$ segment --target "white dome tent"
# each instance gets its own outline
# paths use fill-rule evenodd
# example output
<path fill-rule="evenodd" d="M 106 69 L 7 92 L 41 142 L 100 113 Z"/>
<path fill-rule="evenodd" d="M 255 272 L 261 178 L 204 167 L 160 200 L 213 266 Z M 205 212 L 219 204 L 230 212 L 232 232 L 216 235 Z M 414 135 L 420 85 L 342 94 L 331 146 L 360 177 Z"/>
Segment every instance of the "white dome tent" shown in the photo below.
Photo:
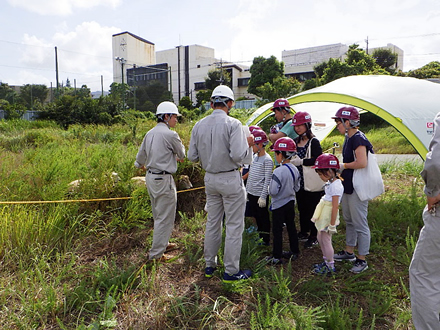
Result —
<path fill-rule="evenodd" d="M 313 119 L 313 132 L 321 141 L 335 128 L 335 122 L 331 118 L 341 106 L 350 105 L 355 107 L 361 111 L 369 111 L 380 117 L 394 127 L 408 140 L 423 159 L 425 159 L 433 129 L 432 123 L 435 116 L 440 110 L 440 85 L 429 81 L 415 78 L 378 75 L 362 75 L 341 78 L 322 86 L 300 93 L 288 98 L 295 111 L 306 111 L 310 113 Z M 256 110 L 246 123 L 250 125 L 257 125 L 271 114 L 272 102 Z"/>

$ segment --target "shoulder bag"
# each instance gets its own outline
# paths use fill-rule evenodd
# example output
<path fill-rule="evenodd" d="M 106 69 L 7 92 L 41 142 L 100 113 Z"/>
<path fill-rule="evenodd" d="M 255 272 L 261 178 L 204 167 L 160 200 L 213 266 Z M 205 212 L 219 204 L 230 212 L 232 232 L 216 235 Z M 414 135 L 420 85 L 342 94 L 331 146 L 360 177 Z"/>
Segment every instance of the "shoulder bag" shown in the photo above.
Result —
<path fill-rule="evenodd" d="M 384 186 L 382 177 L 380 169 L 378 165 L 376 155 L 370 151 L 368 151 L 367 156 L 367 167 L 359 169 L 354 169 L 353 178 L 353 186 L 361 201 L 367 201 L 372 199 L 378 196 L 384 192 Z"/>
<path fill-rule="evenodd" d="M 314 169 L 310 166 L 306 166 L 302 166 L 303 171 L 304 189 L 305 190 L 310 192 L 314 192 L 323 191 L 325 182 L 321 180 L 321 179 Z M 315 138 L 312 138 L 309 143 L 306 154 L 305 158 L 311 158 L 311 150 L 312 140 Z"/>

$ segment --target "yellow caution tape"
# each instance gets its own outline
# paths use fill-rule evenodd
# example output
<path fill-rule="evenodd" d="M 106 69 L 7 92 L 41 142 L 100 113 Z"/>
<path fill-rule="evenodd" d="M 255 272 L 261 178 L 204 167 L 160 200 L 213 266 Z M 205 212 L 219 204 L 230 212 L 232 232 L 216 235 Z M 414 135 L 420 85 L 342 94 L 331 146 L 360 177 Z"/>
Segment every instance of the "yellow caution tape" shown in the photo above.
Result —
<path fill-rule="evenodd" d="M 128 200 L 134 198 L 132 197 L 116 197 L 112 198 L 108 198 L 90 199 L 84 199 L 68 200 L 46 201 L 0 201 L 0 205 L 9 204 L 11 205 L 16 204 L 40 204 L 61 203 L 67 203 L 88 202 L 110 201 L 113 200 Z M 177 191 L 177 193 L 181 193 L 185 192 L 198 190 L 206 188 L 203 186 L 201 187 L 200 187 L 184 190 Z"/>

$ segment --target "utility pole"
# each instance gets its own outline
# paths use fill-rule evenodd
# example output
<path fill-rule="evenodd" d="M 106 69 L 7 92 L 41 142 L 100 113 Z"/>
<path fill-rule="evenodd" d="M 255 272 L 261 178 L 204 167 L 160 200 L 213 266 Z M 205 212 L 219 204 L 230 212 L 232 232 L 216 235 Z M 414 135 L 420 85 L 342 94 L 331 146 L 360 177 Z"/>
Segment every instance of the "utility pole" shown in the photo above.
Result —
<path fill-rule="evenodd" d="M 126 62 L 126 60 L 125 59 L 120 57 L 116 57 L 115 60 L 119 61 L 121 65 L 121 76 L 122 80 L 123 96 L 123 107 L 124 111 L 126 109 L 125 104 L 125 93 L 124 76 L 124 65 Z"/>
<path fill-rule="evenodd" d="M 59 84 L 58 67 L 57 51 L 57 47 L 55 47 L 55 57 L 56 73 L 56 91 L 57 91 L 56 96 L 58 99 L 59 95 Z"/>
<path fill-rule="evenodd" d="M 365 39 L 366 45 L 366 53 L 368 56 L 368 45 L 369 47 L 368 35 L 366 41 Z"/>

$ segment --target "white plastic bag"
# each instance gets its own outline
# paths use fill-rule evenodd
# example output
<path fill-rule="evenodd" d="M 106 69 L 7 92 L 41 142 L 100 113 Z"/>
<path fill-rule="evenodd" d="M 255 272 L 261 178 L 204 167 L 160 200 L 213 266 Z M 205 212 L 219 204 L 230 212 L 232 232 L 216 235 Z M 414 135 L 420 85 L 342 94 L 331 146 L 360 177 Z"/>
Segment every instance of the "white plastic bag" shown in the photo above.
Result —
<path fill-rule="evenodd" d="M 380 195 L 384 192 L 384 186 L 382 178 L 380 169 L 378 165 L 376 155 L 368 151 L 367 157 L 368 159 L 366 168 L 355 169 L 353 175 L 353 186 L 361 201 L 370 200 Z"/>

